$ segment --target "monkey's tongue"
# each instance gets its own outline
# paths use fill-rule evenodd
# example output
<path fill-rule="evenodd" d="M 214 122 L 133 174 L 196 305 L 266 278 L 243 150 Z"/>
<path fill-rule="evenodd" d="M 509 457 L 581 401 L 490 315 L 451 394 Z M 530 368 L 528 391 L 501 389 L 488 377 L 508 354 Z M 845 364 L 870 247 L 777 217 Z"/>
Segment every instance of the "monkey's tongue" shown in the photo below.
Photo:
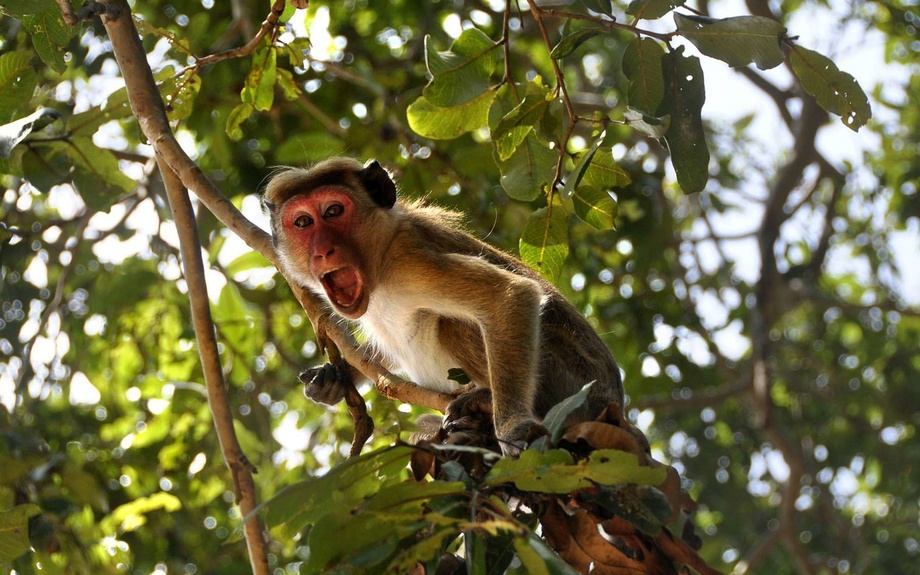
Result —
<path fill-rule="evenodd" d="M 327 273 L 323 278 L 327 293 L 334 302 L 338 305 L 345 308 L 354 305 L 360 296 L 360 281 L 358 275 L 354 269 L 350 268 L 343 268 Z"/>

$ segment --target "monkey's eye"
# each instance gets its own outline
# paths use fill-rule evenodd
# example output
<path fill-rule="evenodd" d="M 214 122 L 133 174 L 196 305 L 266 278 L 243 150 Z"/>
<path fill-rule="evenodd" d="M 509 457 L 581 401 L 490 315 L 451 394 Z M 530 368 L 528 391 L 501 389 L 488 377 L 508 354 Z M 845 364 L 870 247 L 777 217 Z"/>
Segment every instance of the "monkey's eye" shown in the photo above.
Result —
<path fill-rule="evenodd" d="M 324 218 L 333 218 L 342 215 L 344 212 L 344 207 L 340 204 L 331 204 L 325 211 L 323 215 Z"/>
<path fill-rule="evenodd" d="M 294 220 L 293 225 L 298 228 L 305 228 L 311 225 L 313 221 L 311 217 L 307 215 L 300 215 Z"/>

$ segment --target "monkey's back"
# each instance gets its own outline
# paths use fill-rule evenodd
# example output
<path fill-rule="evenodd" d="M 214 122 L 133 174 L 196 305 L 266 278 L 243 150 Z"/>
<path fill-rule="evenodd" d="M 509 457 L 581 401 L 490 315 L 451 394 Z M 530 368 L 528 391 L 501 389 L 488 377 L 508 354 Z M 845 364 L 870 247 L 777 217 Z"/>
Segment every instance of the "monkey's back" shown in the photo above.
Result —
<path fill-rule="evenodd" d="M 480 258 L 500 268 L 536 282 L 544 295 L 541 306 L 539 364 L 535 411 L 541 418 L 554 405 L 580 390 L 586 383 L 594 381 L 586 406 L 574 415 L 573 420 L 593 420 L 612 400 L 623 404 L 624 392 L 620 370 L 610 350 L 586 319 L 559 291 L 556 287 L 520 260 L 476 238 L 462 228 L 460 214 L 439 207 L 426 205 L 420 202 L 402 204 L 422 250 L 429 249 L 437 253 L 453 253 Z M 480 337 L 476 329 L 467 332 L 471 338 Z M 471 367 L 463 366 L 472 378 Z M 477 349 L 482 345 L 477 341 L 472 346 Z M 454 330 L 464 328 L 453 326 Z"/>

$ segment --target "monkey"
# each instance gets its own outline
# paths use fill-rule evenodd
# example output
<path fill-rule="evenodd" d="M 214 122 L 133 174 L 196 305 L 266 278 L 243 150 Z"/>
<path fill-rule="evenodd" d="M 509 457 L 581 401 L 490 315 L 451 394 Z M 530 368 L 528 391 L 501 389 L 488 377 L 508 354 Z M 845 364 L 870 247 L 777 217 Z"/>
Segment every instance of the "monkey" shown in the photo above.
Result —
<path fill-rule="evenodd" d="M 283 168 L 270 179 L 262 195 L 280 265 L 288 277 L 321 296 L 339 316 L 357 325 L 381 363 L 422 386 L 457 395 L 447 408 L 446 422 L 458 419 L 467 409 L 491 410 L 495 433 L 504 455 L 516 455 L 550 408 L 594 381 L 586 402 L 566 423 L 595 419 L 610 402 L 624 402 L 623 378 L 611 351 L 580 312 L 550 282 L 516 258 L 465 232 L 458 213 L 417 200 L 398 199 L 396 182 L 376 160 L 363 164 L 356 159 L 335 157 L 308 168 Z M 328 364 L 304 371 L 301 376 L 308 399 L 333 405 L 344 397 L 336 366 Z M 447 378 L 451 368 L 460 368 L 470 377 L 472 389 Z M 361 377 L 357 370 L 350 368 L 350 375 Z"/>

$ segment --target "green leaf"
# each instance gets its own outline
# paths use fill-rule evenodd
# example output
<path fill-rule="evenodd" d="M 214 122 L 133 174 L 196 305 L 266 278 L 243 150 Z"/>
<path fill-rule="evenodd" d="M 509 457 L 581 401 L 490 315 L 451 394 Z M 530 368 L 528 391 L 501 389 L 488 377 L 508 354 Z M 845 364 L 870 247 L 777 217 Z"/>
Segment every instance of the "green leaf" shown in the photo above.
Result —
<path fill-rule="evenodd" d="M 487 125 L 489 109 L 496 92 L 490 90 L 474 99 L 457 106 L 447 108 L 435 106 L 423 96 L 419 98 L 407 108 L 407 118 L 410 127 L 421 136 L 437 140 L 442 139 L 454 139 L 466 133 Z"/>
<path fill-rule="evenodd" d="M 30 14 L 34 14 L 42 12 L 46 10 L 57 8 L 56 0 L 4 0 L 0 6 L 0 12 L 20 20 Z"/>
<path fill-rule="evenodd" d="M 612 5 L 611 0 L 581 0 L 582 5 L 586 8 L 597 13 L 612 16 Z"/>
<path fill-rule="evenodd" d="M 8 120 L 25 110 L 33 95 L 37 82 L 37 76 L 31 66 L 32 53 L 27 51 L 13 51 L 0 55 L 0 122 Z"/>
<path fill-rule="evenodd" d="M 575 214 L 583 221 L 599 230 L 613 229 L 617 211 L 617 204 L 606 190 L 587 185 L 583 185 L 578 188 L 573 196 Z"/>
<path fill-rule="evenodd" d="M 568 198 L 572 197 L 576 188 L 580 183 L 585 174 L 597 151 L 603 143 L 607 133 L 601 133 L 592 146 L 580 155 L 578 162 L 570 173 L 568 174 L 563 192 L 564 197 Z"/>
<path fill-rule="evenodd" d="M 147 497 L 139 497 L 114 509 L 111 513 L 99 522 L 99 527 L 103 533 L 128 532 L 133 531 L 143 526 L 146 522 L 146 515 L 152 512 L 163 510 L 169 513 L 177 511 L 183 507 L 180 499 L 172 494 L 160 491 Z"/>
<path fill-rule="evenodd" d="M 471 380 L 468 374 L 461 368 L 452 368 L 448 370 L 447 379 L 454 381 L 460 385 L 467 385 L 471 383 Z"/>
<path fill-rule="evenodd" d="M 500 459 L 485 478 L 486 485 L 495 486 L 505 483 L 512 483 L 520 490 L 547 493 L 568 493 L 598 484 L 605 485 L 637 484 L 642 485 L 659 485 L 666 479 L 667 473 L 664 467 L 653 468 L 640 465 L 637 456 L 628 452 L 611 449 L 604 449 L 593 452 L 587 460 L 573 462 L 571 454 L 563 450 L 551 450 L 543 453 L 533 450 L 525 450 L 518 459 Z"/>
<path fill-rule="evenodd" d="M 602 486 L 596 491 L 586 491 L 579 494 L 577 499 L 589 502 L 609 510 L 618 516 L 628 521 L 641 531 L 653 537 L 657 536 L 671 514 L 671 507 L 665 495 L 653 487 L 645 485 L 640 486 L 629 485 Z"/>
<path fill-rule="evenodd" d="M 709 157 L 701 115 L 701 110 L 705 100 L 703 74 L 699 59 L 695 56 L 687 57 L 683 56 L 684 47 L 680 46 L 675 51 L 664 56 L 663 61 L 665 92 L 658 116 L 670 115 L 671 121 L 665 136 L 679 184 L 686 193 L 698 192 L 704 189 L 709 176 L 708 169 Z"/>
<path fill-rule="evenodd" d="M 414 448 L 407 446 L 397 446 L 374 451 L 346 461 L 335 466 L 324 476 L 306 479 L 285 488 L 261 506 L 267 508 L 266 524 L 270 527 L 286 524 L 290 533 L 296 533 L 305 525 L 314 523 L 324 515 L 334 509 L 351 509 L 367 497 L 375 493 L 384 486 L 384 480 L 405 469 Z"/>
<path fill-rule="evenodd" d="M 275 158 L 278 163 L 300 165 L 325 159 L 333 155 L 345 154 L 346 148 L 342 140 L 326 132 L 310 132 L 300 134 L 288 139 L 275 150 Z"/>
<path fill-rule="evenodd" d="M 201 79 L 193 67 L 161 83 L 161 94 L 163 98 L 169 121 L 176 121 L 184 119 L 191 115 L 198 94 L 202 84 Z"/>
<path fill-rule="evenodd" d="M 543 426 L 551 433 L 549 438 L 544 436 L 537 439 L 532 446 L 532 448 L 542 452 L 546 449 L 545 445 L 548 439 L 555 445 L 561 437 L 565 427 L 566 420 L 570 414 L 582 406 L 587 399 L 590 389 L 595 382 L 589 382 L 578 391 L 552 407 L 547 413 L 543 420 Z"/>
<path fill-rule="evenodd" d="M 495 143 L 497 153 L 502 161 L 509 159 L 533 128 L 542 118 L 548 107 L 550 94 L 548 89 L 542 84 L 542 80 L 539 76 L 527 84 L 526 93 L 523 101 L 504 116 L 492 130 L 492 138 Z"/>
<path fill-rule="evenodd" d="M 134 190 L 137 183 L 121 171 L 116 157 L 109 151 L 96 146 L 90 137 L 73 137 L 70 143 L 63 148 L 65 154 L 72 164 L 73 170 L 72 175 L 74 183 L 85 203 L 92 210 L 105 211 L 126 194 Z"/>
<path fill-rule="evenodd" d="M 56 5 L 48 9 L 23 18 L 22 23 L 31 36 L 34 48 L 42 60 L 46 64 L 58 73 L 63 73 L 67 68 L 64 58 L 64 48 L 77 31 L 65 23 L 59 9 Z"/>
<path fill-rule="evenodd" d="M 664 87 L 664 82 L 662 74 L 662 59 L 665 52 L 657 41 L 647 38 L 636 38 L 628 44 L 624 52 L 622 62 L 622 69 L 629 82 L 627 95 L 629 106 L 653 114 L 658 108 L 663 97 Z"/>
<path fill-rule="evenodd" d="M 483 32 L 474 27 L 463 31 L 453 43 L 448 51 L 440 52 L 435 49 L 429 35 L 425 39 L 426 63 L 432 78 L 422 93 L 425 99 L 436 107 L 451 108 L 478 98 L 490 89 L 492 75 L 495 71 L 501 56 L 500 45 L 495 43 Z"/>
<path fill-rule="evenodd" d="M 29 518 L 41 514 L 41 509 L 35 504 L 22 504 L 6 510 L 0 511 L 0 564 L 8 563 L 29 551 L 31 547 L 29 539 L 29 531 L 28 526 Z"/>
<path fill-rule="evenodd" d="M 249 251 L 236 258 L 225 266 L 225 271 L 228 276 L 232 278 L 239 273 L 253 269 L 272 267 L 274 266 L 260 253 L 256 251 Z"/>
<path fill-rule="evenodd" d="M 303 93 L 302 89 L 295 80 L 291 71 L 283 68 L 277 68 L 277 85 L 281 88 L 285 98 L 289 101 L 296 101 Z"/>
<path fill-rule="evenodd" d="M 553 150 L 531 133 L 507 160 L 496 159 L 500 172 L 500 184 L 510 197 L 522 201 L 533 201 L 542 194 L 544 189 L 553 179 L 558 152 Z"/>
<path fill-rule="evenodd" d="M 664 137 L 670 125 L 670 114 L 660 118 L 646 114 L 639 110 L 628 106 L 624 114 L 625 124 L 642 133 L 657 139 L 660 139 Z"/>
<path fill-rule="evenodd" d="M 840 71 L 830 59 L 814 51 L 795 45 L 790 48 L 790 59 L 795 73 L 807 93 L 815 97 L 819 105 L 826 110 L 840 116 L 842 123 L 855 132 L 869 121 L 872 115 L 868 100 L 863 90 L 850 74 Z"/>
<path fill-rule="evenodd" d="M 583 27 L 572 32 L 564 36 L 552 50 L 549 56 L 554 59 L 563 59 L 571 54 L 586 41 L 600 34 L 607 32 L 606 29 L 598 27 Z"/>
<path fill-rule="evenodd" d="M 521 561 L 524 573 L 531 575 L 578 575 L 579 572 L 567 563 L 547 545 L 546 541 L 533 534 L 526 538 L 520 537 L 514 540 L 515 549 Z"/>
<path fill-rule="evenodd" d="M 674 13 L 674 19 L 679 33 L 688 39 L 705 55 L 722 60 L 733 67 L 745 66 L 753 62 L 762 70 L 773 68 L 782 63 L 785 57 L 780 44 L 786 33 L 786 28 L 776 20 L 761 16 L 741 16 L 722 19 L 715 19 Z"/>
<path fill-rule="evenodd" d="M 244 102 L 236 106 L 230 113 L 227 120 L 225 129 L 229 138 L 234 141 L 239 141 L 244 135 L 241 125 L 255 112 L 255 108 L 253 104 Z"/>
<path fill-rule="evenodd" d="M 274 97 L 274 89 L 277 75 L 276 70 L 276 52 L 272 46 L 264 46 L 255 52 L 247 79 L 241 94 L 242 102 L 253 104 L 256 109 L 262 111 L 267 111 L 271 109 Z"/>
<path fill-rule="evenodd" d="M 558 200 L 549 206 L 536 211 L 529 217 L 519 243 L 519 247 L 522 260 L 550 281 L 555 281 L 559 274 L 569 253 L 568 234 L 568 224 L 565 209 Z"/>
<path fill-rule="evenodd" d="M 518 459 L 504 458 L 496 462 L 484 481 L 486 485 L 494 487 L 506 483 L 513 483 L 519 490 L 546 493 L 569 493 L 593 485 L 582 474 L 582 466 L 575 464 L 571 454 L 565 450 L 555 449 L 543 453 L 529 449 L 522 452 Z"/>
<path fill-rule="evenodd" d="M 636 17 L 637 20 L 641 19 L 652 20 L 657 19 L 666 14 L 675 8 L 684 5 L 687 0 L 633 0 L 627 8 L 627 13 Z"/>

